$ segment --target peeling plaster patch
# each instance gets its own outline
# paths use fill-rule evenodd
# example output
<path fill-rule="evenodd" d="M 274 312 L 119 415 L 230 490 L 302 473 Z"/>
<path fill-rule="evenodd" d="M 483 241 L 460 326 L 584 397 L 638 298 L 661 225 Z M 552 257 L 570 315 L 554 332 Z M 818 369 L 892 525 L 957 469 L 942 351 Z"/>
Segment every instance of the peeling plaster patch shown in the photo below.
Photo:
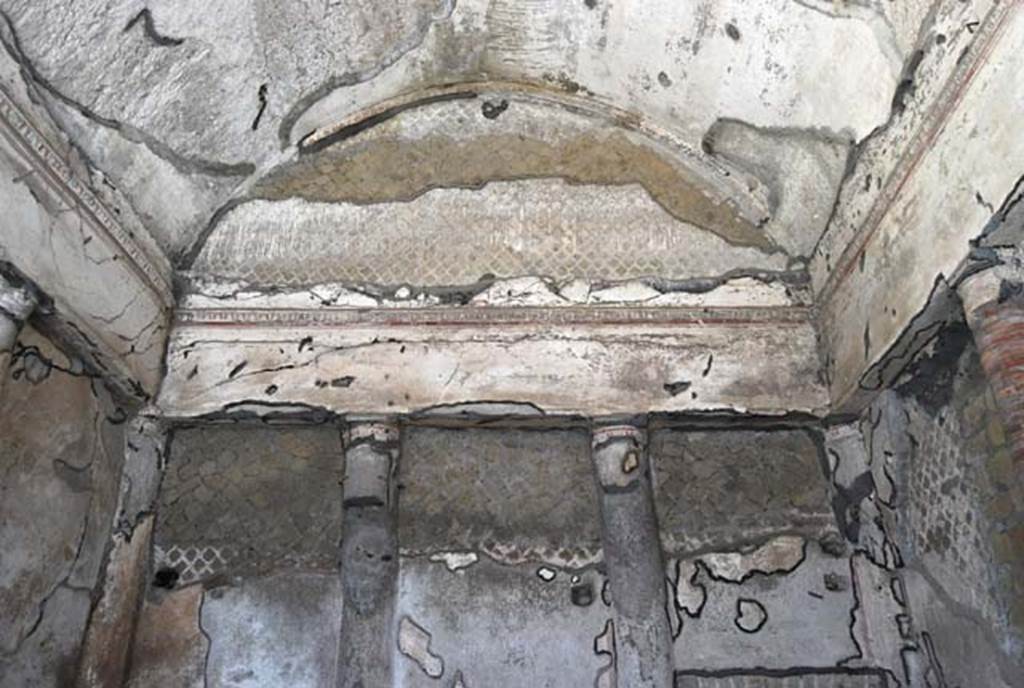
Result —
<path fill-rule="evenodd" d="M 478 555 L 474 552 L 442 552 L 430 556 L 430 561 L 435 562 L 443 562 L 450 571 L 454 572 L 471 566 L 478 561 Z"/>
<path fill-rule="evenodd" d="M 768 614 L 761 603 L 755 600 L 746 598 L 739 598 L 737 602 L 735 623 L 738 628 L 746 633 L 752 634 L 760 631 L 767 622 L 768 618 Z"/>
<path fill-rule="evenodd" d="M 771 251 L 772 244 L 756 226 L 762 218 L 750 211 L 759 204 L 724 174 L 718 180 L 692 160 L 673 158 L 674 152 L 667 146 L 602 121 L 536 101 L 523 101 L 501 113 L 495 107 L 485 110 L 495 116 L 484 121 L 468 116 L 477 106 L 474 102 L 454 101 L 433 104 L 405 112 L 368 132 L 274 170 L 254 187 L 252 196 L 272 200 L 299 197 L 318 202 L 347 202 L 361 205 L 412 201 L 431 189 L 479 188 L 491 182 L 559 177 L 570 184 L 608 186 L 640 185 L 673 219 L 713 232 L 732 243 Z"/>
<path fill-rule="evenodd" d="M 790 536 L 780 536 L 749 552 L 727 552 L 702 555 L 700 559 L 707 567 L 712 576 L 733 582 L 741 582 L 755 572 L 769 575 L 793 570 L 802 562 L 805 555 L 805 542 L 802 537 Z"/>
<path fill-rule="evenodd" d="M 623 305 L 677 307 L 797 307 L 810 305 L 810 296 L 802 285 L 803 273 L 754 272 L 749 274 L 731 273 L 716 277 L 673 280 L 651 278 L 621 281 L 574 278 L 562 281 L 540 275 L 527 275 L 505 279 L 487 276 L 472 284 L 457 286 L 418 286 L 416 292 L 409 286 L 378 285 L 365 283 L 325 283 L 307 287 L 251 284 L 234 279 L 219 280 L 186 272 L 182 276 L 189 281 L 179 301 L 180 311 L 234 307 L 280 309 L 372 308 L 404 310 L 442 306 L 536 306 L 569 308 L 584 305 Z M 707 378 L 713 362 L 712 353 L 701 375 Z"/>
<path fill-rule="evenodd" d="M 441 657 L 433 654 L 430 650 L 431 635 L 406 615 L 400 620 L 398 642 L 399 650 L 405 655 L 416 662 L 425 674 L 430 677 L 436 679 L 440 678 L 444 672 L 444 663 Z"/>
<path fill-rule="evenodd" d="M 692 617 L 699 617 L 707 599 L 707 593 L 705 585 L 696 581 L 699 574 L 699 567 L 696 561 L 690 560 L 678 560 L 676 564 L 676 578 L 674 586 L 674 598 L 676 608 Z"/>
<path fill-rule="evenodd" d="M 541 567 L 537 569 L 536 574 L 542 581 L 546 582 L 550 582 L 554 580 L 557 575 L 556 571 L 550 568 L 546 567 Z"/>
<path fill-rule="evenodd" d="M 739 121 L 723 119 L 716 122 L 703 137 L 705 150 L 736 167 L 738 176 L 766 196 L 769 216 L 762 229 L 773 241 L 790 255 L 809 258 L 829 222 L 843 178 L 853 142 L 848 138 L 813 130 L 797 130 L 786 128 L 761 128 Z"/>
<path fill-rule="evenodd" d="M 692 383 L 688 381 L 678 381 L 674 382 L 670 382 L 663 385 L 664 390 L 671 396 L 677 396 L 689 390 L 692 385 Z"/>

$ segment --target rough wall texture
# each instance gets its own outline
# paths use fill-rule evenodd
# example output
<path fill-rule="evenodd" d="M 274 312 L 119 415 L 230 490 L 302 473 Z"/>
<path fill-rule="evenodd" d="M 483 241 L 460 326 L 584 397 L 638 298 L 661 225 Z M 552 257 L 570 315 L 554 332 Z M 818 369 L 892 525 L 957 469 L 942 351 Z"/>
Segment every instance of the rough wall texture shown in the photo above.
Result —
<path fill-rule="evenodd" d="M 587 430 L 450 429 L 407 427 L 397 477 L 400 551 L 393 646 L 394 686 L 615 686 L 620 635 L 601 544 L 601 516 Z M 900 668 L 881 633 L 892 594 L 887 580 L 841 542 L 816 435 L 802 430 L 673 429 L 655 432 L 655 474 L 669 460 L 687 464 L 679 449 L 685 444 L 692 462 L 699 458 L 680 528 L 712 531 L 713 538 L 688 543 L 666 564 L 667 613 L 674 639 L 673 662 L 680 685 L 704 685 L 693 681 L 790 681 L 781 685 L 881 685 Z M 143 608 L 132 665 L 131 686 L 321 685 L 334 677 L 333 653 L 343 615 L 338 575 L 315 564 L 255 568 L 240 560 L 227 562 L 195 582 L 154 577 Z M 335 429 L 208 428 L 179 432 L 174 442 L 167 481 L 187 479 L 189 462 L 219 467 L 198 479 L 230 473 L 232 466 L 272 478 L 273 487 L 240 473 L 245 498 L 212 484 L 214 495 L 189 530 L 228 546 L 261 547 L 268 540 L 288 540 L 294 549 L 312 546 L 341 519 L 339 512 L 317 508 L 330 491 L 339 507 L 336 480 L 314 469 L 295 477 L 277 470 L 303 457 L 340 457 Z M 300 505 L 312 520 L 301 533 L 278 534 L 276 526 L 248 511 L 247 500 L 272 492 L 274 499 L 265 512 L 287 522 Z M 163 533 L 173 532 L 173 514 L 187 508 L 199 487 L 182 485 L 160 505 Z M 225 515 L 234 512 L 254 529 L 225 528 Z M 712 487 L 709 499 L 693 499 L 698 483 Z M 763 514 L 771 528 L 757 524 L 754 514 Z"/>
<path fill-rule="evenodd" d="M 297 144 L 355 134 L 405 110 L 468 92 L 475 125 L 495 129 L 540 98 L 553 103 L 541 120 L 574 112 L 597 113 L 623 130 L 657 132 L 677 155 L 712 173 L 714 181 L 689 197 L 695 209 L 717 201 L 715 188 L 730 187 L 739 206 L 771 198 L 794 209 L 794 187 L 781 187 L 771 168 L 784 159 L 816 217 L 792 227 L 789 212 L 767 204 L 768 213 L 788 226 L 768 230 L 792 255 L 806 255 L 827 214 L 848 143 L 861 139 L 883 121 L 920 24 L 931 4 L 925 0 L 894 4 L 872 1 L 839 8 L 828 2 L 709 0 L 697 3 L 653 2 L 628 8 L 622 3 L 540 0 L 523 5 L 505 0 L 411 0 L 386 6 L 364 0 L 342 4 L 246 0 L 211 13 L 200 3 L 159 4 L 91 0 L 66 7 L 7 0 L 0 4 L 0 37 L 46 105 L 77 145 L 129 195 L 136 210 L 166 250 L 186 264 L 195 257 L 209 220 L 232 199 L 242 198 L 265 171 L 294 156 Z M 462 193 L 446 193 L 452 186 L 483 185 L 511 174 L 558 176 L 558 169 L 518 171 L 516 164 L 462 180 L 450 178 L 499 161 L 488 134 L 477 136 L 466 165 L 432 170 L 427 187 L 450 187 L 438 194 L 450 211 L 463 205 Z M 589 139 L 584 154 L 606 158 L 585 181 L 604 189 L 631 165 L 610 139 Z M 721 155 L 701 147 L 703 136 L 723 118 L 756 129 L 749 154 L 736 155 L 722 137 Z M 839 151 L 795 166 L 793 154 L 813 153 L 820 139 L 838 142 Z M 405 172 L 432 166 L 430 151 L 452 146 L 453 139 L 440 135 Z M 539 226 L 545 214 L 506 196 Z M 526 160 L 527 139 L 510 148 L 513 160 Z M 556 208 L 557 201 L 538 197 L 540 211 Z M 766 246 L 772 238 L 755 234 L 745 237 Z"/>
<path fill-rule="evenodd" d="M 589 436 L 585 431 L 444 430 L 411 428 L 406 433 L 399 475 L 400 494 L 399 540 L 403 553 L 429 555 L 447 551 L 477 551 L 507 563 L 533 562 L 576 567 L 594 563 L 602 556 L 596 487 L 591 470 Z"/>
<path fill-rule="evenodd" d="M 961 321 L 943 328 L 932 344 L 905 372 L 897 388 L 878 397 L 860 422 L 860 431 L 831 430 L 828 444 L 837 511 L 845 533 L 879 576 L 891 579 L 895 604 L 879 607 L 864 606 L 865 618 L 897 616 L 899 632 L 885 649 L 866 635 L 861 642 L 866 655 L 886 655 L 899 646 L 905 665 L 919 667 L 915 674 L 929 685 L 1017 686 L 1022 682 L 1021 601 L 1021 525 L 1024 502 L 1019 476 L 1013 474 L 1011 453 L 970 333 Z"/>
<path fill-rule="evenodd" d="M 739 430 L 660 430 L 652 434 L 651 449 L 655 491 L 662 540 L 666 553 L 673 556 L 741 547 L 784 534 L 797 534 L 816 539 L 835 529 L 835 520 L 828 499 L 828 488 L 815 435 L 801 430 L 747 431 Z"/>
<path fill-rule="evenodd" d="M 227 426 L 176 430 L 157 508 L 153 570 L 140 615 L 128 686 L 215 686 L 280 685 L 311 687 L 331 684 L 334 675 L 342 601 L 337 565 L 341 526 L 341 482 L 344 466 L 339 428 L 332 426 L 305 428 L 242 428 Z"/>
<path fill-rule="evenodd" d="M 1024 576 L 1024 485 L 1015 470 L 1006 435 L 967 327 L 959 325 L 944 332 L 930 356 L 922 360 L 899 391 L 911 449 L 902 472 L 904 520 L 901 535 L 903 556 L 908 562 L 908 591 L 919 628 L 933 648 L 936 664 L 951 684 L 971 685 L 979 674 L 1017 686 L 1024 678 Z"/>
<path fill-rule="evenodd" d="M 272 572 L 277 569 L 333 570 L 337 561 L 337 545 L 340 538 L 340 482 L 343 466 L 339 431 L 332 427 L 294 431 L 252 428 L 243 430 L 229 427 L 180 430 L 175 433 L 167 471 L 161 490 L 155 538 L 155 566 L 175 569 L 183 585 L 221 574 L 237 576 Z"/>
<path fill-rule="evenodd" d="M 113 521 L 123 455 L 122 426 L 126 412 L 115 406 L 102 386 L 31 329 L 24 330 L 19 340 L 0 405 L 0 619 L 0 686 L 8 688 L 68 686 L 73 679 L 78 653 Z"/>

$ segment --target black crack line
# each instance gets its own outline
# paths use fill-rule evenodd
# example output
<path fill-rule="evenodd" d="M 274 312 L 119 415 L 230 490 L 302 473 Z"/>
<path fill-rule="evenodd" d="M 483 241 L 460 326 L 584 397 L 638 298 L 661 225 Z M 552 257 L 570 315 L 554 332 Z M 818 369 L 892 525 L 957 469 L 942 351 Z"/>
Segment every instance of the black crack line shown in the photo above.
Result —
<path fill-rule="evenodd" d="M 864 652 L 857 638 L 856 632 L 857 612 L 862 608 L 861 593 L 853 562 L 853 557 L 850 557 L 848 564 L 851 582 L 852 594 L 854 599 L 854 603 L 850 610 L 849 614 L 848 631 L 853 644 L 856 649 L 856 654 L 852 655 L 840 660 L 836 664 L 837 667 L 844 667 L 850 662 L 864 659 Z"/>
<path fill-rule="evenodd" d="M 463 345 L 475 343 L 469 340 L 432 339 L 414 342 L 392 338 L 382 339 L 376 336 L 372 340 L 356 344 L 327 347 L 306 361 L 287 364 L 271 368 L 248 371 L 243 374 L 240 368 L 234 376 L 211 385 L 211 389 L 235 382 L 247 377 L 286 370 L 305 368 L 318 363 L 322 357 L 332 354 L 370 347 L 385 345 L 421 345 L 427 348 L 438 345 Z M 527 341 L 540 340 L 561 340 L 565 338 L 539 334 L 527 334 L 498 343 L 505 347 Z M 239 345 L 241 340 L 194 340 L 176 352 L 184 354 L 191 351 L 201 344 L 222 344 Z M 267 341 L 258 344 L 293 344 L 293 341 Z M 462 405 L 466 402 L 460 402 L 428 408 L 441 408 L 454 405 Z M 667 349 L 673 347 L 663 345 Z"/>
<path fill-rule="evenodd" d="M 45 381 L 54 370 L 72 377 L 103 381 L 102 377 L 85 369 L 78 371 L 60 365 L 44 355 L 38 347 L 34 345 L 25 346 L 19 343 L 11 356 L 9 367 L 12 379 L 19 380 L 26 372 L 24 359 L 30 357 L 35 359 L 46 368 L 46 372 L 38 383 Z M 15 367 L 20 363 L 21 368 Z"/>
<path fill-rule="evenodd" d="M 469 100 L 477 98 L 477 93 L 470 91 L 456 92 L 429 96 L 413 101 L 396 105 L 358 121 L 343 127 L 312 143 L 306 144 L 304 140 L 299 142 L 299 155 L 305 155 L 319 152 L 337 143 L 344 141 L 393 118 L 406 111 L 442 102 L 461 100 Z"/>
<path fill-rule="evenodd" d="M 665 609 L 669 624 L 673 641 L 677 640 L 680 636 L 682 632 L 684 624 L 684 618 L 683 613 L 677 603 L 676 588 L 675 584 L 670 576 L 666 576 L 665 581 L 668 589 Z M 605 590 L 602 586 L 601 596 L 603 602 Z M 680 576 L 677 572 L 676 579 Z M 605 586 L 609 583 L 605 580 Z M 673 624 L 673 613 L 675 617 Z"/>
<path fill-rule="evenodd" d="M 712 368 L 714 357 L 713 353 L 710 353 L 706 365 L 702 373 L 702 377 L 707 377 L 710 372 Z"/>
<path fill-rule="evenodd" d="M 682 559 L 677 559 L 676 564 L 676 580 L 668 579 L 672 592 L 671 603 L 677 614 L 678 627 L 673 636 L 674 641 L 680 636 L 684 625 L 684 616 L 694 619 L 700 618 L 708 600 L 707 588 L 703 583 L 698 581 L 702 564 L 699 560 L 695 562 L 694 573 L 689 577 L 689 582 L 692 587 L 699 589 L 702 595 L 701 603 L 694 612 L 679 604 L 677 593 L 677 589 L 681 574 Z"/>
<path fill-rule="evenodd" d="M 175 47 L 184 43 L 184 39 L 168 37 L 160 33 L 157 29 L 151 12 L 148 8 L 144 8 L 129 21 L 123 29 L 123 33 L 129 32 L 133 27 L 142 22 L 144 34 L 156 45 L 162 47 Z"/>
<path fill-rule="evenodd" d="M 279 420 L 300 420 L 307 423 L 319 425 L 325 424 L 339 417 L 335 412 L 323 407 L 301 402 L 273 402 L 262 399 L 249 399 L 227 403 L 218 410 L 198 416 L 194 419 L 197 423 L 227 421 L 235 423 L 251 420 L 257 421 L 265 425 L 270 425 Z M 269 412 L 259 415 L 253 409 L 278 409 L 278 412 Z"/>
<path fill-rule="evenodd" d="M 415 34 L 396 45 L 394 50 L 367 69 L 332 75 L 296 101 L 282 118 L 278 128 L 278 137 L 281 150 L 285 150 L 289 147 L 293 127 L 309 109 L 324 97 L 339 88 L 348 87 L 371 80 L 385 71 L 422 45 L 434 23 L 448 20 L 455 8 L 456 0 L 449 0 L 445 3 L 447 11 L 435 15 L 427 21 L 419 23 Z"/>
<path fill-rule="evenodd" d="M 201 594 L 196 623 L 199 631 L 203 636 L 206 641 L 202 670 L 203 680 L 203 688 L 208 688 L 208 679 L 209 663 L 212 652 L 212 638 L 203 625 L 203 613 L 206 601 L 207 590 L 203 589 Z"/>
<path fill-rule="evenodd" d="M 258 128 L 268 104 L 268 84 L 264 83 L 259 87 L 257 96 L 259 103 L 259 108 L 251 126 L 252 131 L 256 131 Z"/>
<path fill-rule="evenodd" d="M 733 620 L 734 624 L 741 632 L 752 635 L 758 633 L 768 621 L 768 613 L 763 604 L 756 599 L 743 597 L 738 597 L 736 601 L 736 614 Z M 745 602 L 755 605 L 762 611 L 762 617 L 759 623 L 753 629 L 749 630 L 740 625 L 740 619 L 742 615 L 741 606 Z"/>
<path fill-rule="evenodd" d="M 938 274 L 935 279 L 925 303 L 925 307 L 914 316 L 889 350 L 883 354 L 883 358 L 868 369 L 858 382 L 858 387 L 864 391 L 875 392 L 879 391 L 886 385 L 885 381 L 901 371 L 907 364 L 937 336 L 942 327 L 946 322 L 946 318 L 940 318 L 929 324 L 922 326 L 918 323 L 928 316 L 929 306 L 938 299 L 942 290 L 948 287 L 947 281 L 944 275 Z M 913 332 L 909 340 L 905 345 L 901 345 L 901 341 L 907 332 Z M 891 374 L 887 371 L 895 365 L 895 372 Z M 874 377 L 875 381 L 869 381 L 868 377 Z M 894 350 L 902 349 L 902 353 Z"/>
<path fill-rule="evenodd" d="M 921 636 L 929 663 L 934 670 L 939 682 L 939 688 L 948 688 L 948 683 L 946 680 L 943 666 L 939 658 L 930 633 L 923 631 Z"/>
<path fill-rule="evenodd" d="M 37 606 L 37 616 L 29 629 L 17 642 L 14 650 L 10 656 L 17 655 L 22 646 L 39 628 L 45 616 L 45 610 L 48 603 L 62 587 L 74 591 L 83 591 L 92 594 L 92 590 L 70 585 L 69 581 L 78 564 L 88 532 L 91 508 L 86 511 L 82 526 L 75 548 L 75 553 L 64 574 L 47 594 L 42 598 Z"/>

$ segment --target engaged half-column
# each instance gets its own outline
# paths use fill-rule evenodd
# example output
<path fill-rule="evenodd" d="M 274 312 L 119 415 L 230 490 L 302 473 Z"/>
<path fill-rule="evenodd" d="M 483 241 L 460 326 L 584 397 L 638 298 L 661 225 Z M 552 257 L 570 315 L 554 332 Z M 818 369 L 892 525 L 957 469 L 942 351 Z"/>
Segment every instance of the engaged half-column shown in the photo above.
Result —
<path fill-rule="evenodd" d="M 340 562 L 344 603 L 339 652 L 337 687 L 342 688 L 364 688 L 392 685 L 391 657 L 394 644 L 393 622 L 398 572 L 398 552 L 394 477 L 399 457 L 399 428 L 391 423 L 365 422 L 350 424 L 345 435 L 345 474 L 343 486 L 343 530 Z"/>

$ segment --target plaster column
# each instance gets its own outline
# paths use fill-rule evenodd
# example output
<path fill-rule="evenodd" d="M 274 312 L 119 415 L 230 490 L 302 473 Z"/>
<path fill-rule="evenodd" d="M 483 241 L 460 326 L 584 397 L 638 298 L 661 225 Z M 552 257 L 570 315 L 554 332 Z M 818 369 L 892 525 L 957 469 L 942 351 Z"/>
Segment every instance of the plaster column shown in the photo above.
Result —
<path fill-rule="evenodd" d="M 125 678 L 139 610 L 148 581 L 155 507 L 165 467 L 168 435 L 166 427 L 155 417 L 139 415 L 129 423 L 125 436 L 125 461 L 122 470 L 118 506 L 113 525 L 112 542 L 107 563 L 101 596 L 92 611 L 82 648 L 77 684 L 77 688 L 122 688 Z"/>
<path fill-rule="evenodd" d="M 380 422 L 352 423 L 345 434 L 345 474 L 343 486 L 343 529 L 340 570 L 342 582 L 343 608 L 338 657 L 337 686 L 343 688 L 387 687 L 392 685 L 392 661 L 395 645 L 394 617 L 398 572 L 398 553 L 396 511 L 397 502 L 394 477 L 399 457 L 399 429 L 395 424 Z"/>
<path fill-rule="evenodd" d="M 621 688 L 671 688 L 673 681 L 672 654 L 672 638 L 666 610 L 665 572 L 652 494 L 645 430 L 633 426 L 620 425 L 595 428 L 592 439 L 592 457 L 599 482 L 604 556 L 615 615 L 615 646 L 617 685 Z"/>
<path fill-rule="evenodd" d="M 28 290 L 13 285 L 0 274 L 0 394 L 2 394 L 7 377 L 12 353 L 22 326 L 34 309 L 37 303 L 35 296 Z"/>
<path fill-rule="evenodd" d="M 972 331 L 982 364 L 1005 426 L 1014 458 L 1015 469 L 1019 480 L 1024 480 L 1024 281 L 1019 273 L 1006 266 L 998 266 L 965 279 L 958 288 L 968 324 Z"/>

